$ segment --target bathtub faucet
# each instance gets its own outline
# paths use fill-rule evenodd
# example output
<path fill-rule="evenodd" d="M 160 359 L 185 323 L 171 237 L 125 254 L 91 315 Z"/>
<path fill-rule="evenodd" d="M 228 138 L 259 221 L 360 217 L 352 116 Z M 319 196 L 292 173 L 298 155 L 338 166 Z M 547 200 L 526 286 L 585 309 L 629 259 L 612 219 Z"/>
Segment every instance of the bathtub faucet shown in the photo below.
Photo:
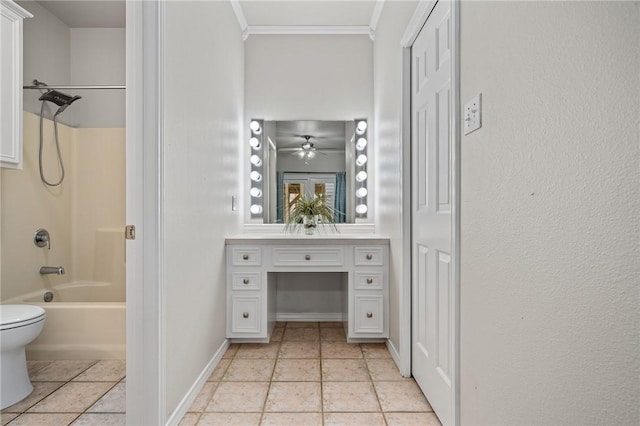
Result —
<path fill-rule="evenodd" d="M 45 266 L 42 266 L 39 271 L 41 275 L 49 274 L 65 275 L 65 269 L 61 266 L 55 267 Z"/>

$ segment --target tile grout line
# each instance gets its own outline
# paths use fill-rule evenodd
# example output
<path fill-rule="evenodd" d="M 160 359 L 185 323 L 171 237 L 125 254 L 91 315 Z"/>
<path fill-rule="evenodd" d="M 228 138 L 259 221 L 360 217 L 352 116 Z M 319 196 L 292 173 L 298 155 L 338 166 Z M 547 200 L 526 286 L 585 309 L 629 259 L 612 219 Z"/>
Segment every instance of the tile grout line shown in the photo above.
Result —
<path fill-rule="evenodd" d="M 362 345 L 360 343 L 360 348 L 362 352 L 363 362 L 367 371 L 373 391 L 376 397 L 376 400 L 380 409 L 385 425 L 389 425 L 388 424 L 387 418 L 383 409 L 377 389 L 374 382 L 373 377 L 369 368 L 368 359 L 362 349 Z"/>

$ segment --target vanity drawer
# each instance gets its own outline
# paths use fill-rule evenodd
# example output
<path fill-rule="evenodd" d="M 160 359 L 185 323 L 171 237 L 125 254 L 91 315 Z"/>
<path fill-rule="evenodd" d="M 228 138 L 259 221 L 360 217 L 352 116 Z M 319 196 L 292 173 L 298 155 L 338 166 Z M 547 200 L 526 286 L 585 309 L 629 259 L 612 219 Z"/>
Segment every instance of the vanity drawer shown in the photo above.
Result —
<path fill-rule="evenodd" d="M 359 334 L 379 334 L 385 332 L 384 303 L 384 299 L 382 295 L 372 295 L 368 296 L 360 295 L 356 295 L 354 299 L 354 333 Z"/>
<path fill-rule="evenodd" d="M 257 272 L 232 272 L 232 290 L 259 290 L 261 287 L 261 274 Z"/>
<path fill-rule="evenodd" d="M 383 247 L 355 247 L 355 255 L 354 257 L 356 266 L 370 265 L 381 266 L 384 264 L 384 251 Z"/>
<path fill-rule="evenodd" d="M 261 300 L 261 296 L 232 296 L 232 307 L 231 330 L 232 334 L 255 333 L 260 333 L 261 329 L 260 312 Z"/>
<path fill-rule="evenodd" d="M 354 278 L 354 288 L 357 290 L 382 290 L 384 287 L 384 276 L 383 272 L 379 272 L 357 271 Z"/>
<path fill-rule="evenodd" d="M 342 266 L 344 262 L 343 247 L 326 247 L 292 246 L 290 247 L 279 247 L 273 248 L 272 254 L 273 266 Z"/>
<path fill-rule="evenodd" d="M 231 249 L 232 265 L 237 266 L 261 266 L 261 249 L 256 247 L 232 247 Z"/>

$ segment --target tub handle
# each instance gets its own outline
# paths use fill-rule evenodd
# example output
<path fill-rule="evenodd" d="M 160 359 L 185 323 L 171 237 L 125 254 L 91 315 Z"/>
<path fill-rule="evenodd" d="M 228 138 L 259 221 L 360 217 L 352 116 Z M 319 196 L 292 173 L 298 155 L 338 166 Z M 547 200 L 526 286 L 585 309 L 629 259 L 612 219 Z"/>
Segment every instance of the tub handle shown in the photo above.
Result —
<path fill-rule="evenodd" d="M 42 248 L 46 246 L 50 251 L 51 247 L 50 238 L 49 232 L 45 229 L 41 228 L 36 231 L 36 232 L 34 236 L 34 244 L 38 247 Z"/>

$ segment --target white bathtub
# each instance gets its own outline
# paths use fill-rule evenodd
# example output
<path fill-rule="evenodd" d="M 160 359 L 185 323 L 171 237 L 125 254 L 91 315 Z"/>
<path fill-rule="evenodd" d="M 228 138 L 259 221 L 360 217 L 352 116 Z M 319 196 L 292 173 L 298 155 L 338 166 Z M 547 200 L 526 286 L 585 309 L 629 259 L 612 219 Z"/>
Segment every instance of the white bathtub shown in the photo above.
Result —
<path fill-rule="evenodd" d="M 42 333 L 34 342 L 27 346 L 27 358 L 33 360 L 78 359 L 125 359 L 126 315 L 124 292 L 115 289 L 108 283 L 74 282 L 57 286 L 51 290 L 43 290 L 2 302 L 5 303 L 23 303 L 41 306 L 46 310 L 46 318 Z M 54 293 L 53 302 L 44 303 L 43 298 L 46 291 Z"/>

